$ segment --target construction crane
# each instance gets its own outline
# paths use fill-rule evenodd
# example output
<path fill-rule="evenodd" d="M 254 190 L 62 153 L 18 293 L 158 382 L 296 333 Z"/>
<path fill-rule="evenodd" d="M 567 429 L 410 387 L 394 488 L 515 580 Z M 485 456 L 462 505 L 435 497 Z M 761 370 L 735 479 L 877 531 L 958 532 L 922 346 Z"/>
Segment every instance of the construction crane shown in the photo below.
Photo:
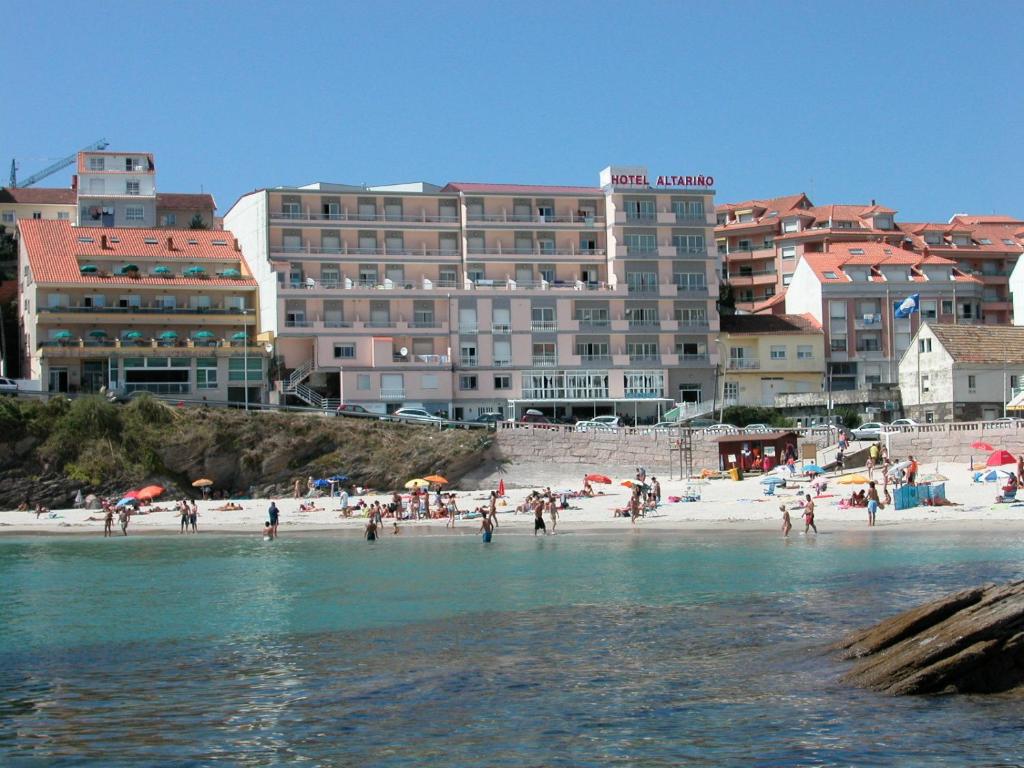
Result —
<path fill-rule="evenodd" d="M 17 177 L 17 164 L 12 158 L 9 188 L 28 187 L 74 163 L 79 152 L 95 151 L 105 149 L 109 144 L 106 139 L 101 139 L 56 162 L 30 177 L 19 184 Z"/>

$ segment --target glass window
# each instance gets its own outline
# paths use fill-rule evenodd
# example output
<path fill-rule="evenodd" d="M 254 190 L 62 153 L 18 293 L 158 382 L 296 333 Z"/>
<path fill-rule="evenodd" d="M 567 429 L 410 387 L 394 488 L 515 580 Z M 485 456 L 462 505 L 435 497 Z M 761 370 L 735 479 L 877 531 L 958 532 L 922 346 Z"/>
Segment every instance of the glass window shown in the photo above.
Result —
<path fill-rule="evenodd" d="M 369 374 L 357 374 L 357 390 L 371 390 L 371 382 Z"/>
<path fill-rule="evenodd" d="M 921 315 L 922 319 L 935 319 L 937 316 L 937 300 L 922 300 L 920 306 Z"/>
<path fill-rule="evenodd" d="M 813 349 L 811 345 L 798 345 L 797 350 L 797 359 L 813 359 Z"/>
<path fill-rule="evenodd" d="M 199 358 L 196 362 L 196 371 L 197 389 L 215 389 L 218 385 L 217 358 Z"/>
<path fill-rule="evenodd" d="M 459 388 L 462 390 L 476 390 L 478 387 L 478 377 L 474 374 L 464 374 L 459 376 Z"/>
<path fill-rule="evenodd" d="M 507 390 L 511 389 L 511 375 L 494 375 L 494 390 Z"/>
<path fill-rule="evenodd" d="M 976 375 L 968 375 L 968 389 L 970 393 L 976 393 Z"/>
<path fill-rule="evenodd" d="M 348 344 L 335 343 L 333 346 L 333 351 L 335 359 L 350 359 L 355 358 L 355 344 L 350 343 Z"/>
<path fill-rule="evenodd" d="M 255 357 L 235 357 L 229 358 L 229 381 L 254 381 L 258 382 L 263 378 L 262 359 L 254 356 Z"/>
<path fill-rule="evenodd" d="M 125 217 L 126 221 L 140 221 L 144 220 L 144 208 L 141 206 L 127 206 L 125 209 Z"/>
<path fill-rule="evenodd" d="M 786 347 L 782 345 L 772 345 L 770 351 L 770 356 L 772 360 L 785 360 L 787 356 Z"/>

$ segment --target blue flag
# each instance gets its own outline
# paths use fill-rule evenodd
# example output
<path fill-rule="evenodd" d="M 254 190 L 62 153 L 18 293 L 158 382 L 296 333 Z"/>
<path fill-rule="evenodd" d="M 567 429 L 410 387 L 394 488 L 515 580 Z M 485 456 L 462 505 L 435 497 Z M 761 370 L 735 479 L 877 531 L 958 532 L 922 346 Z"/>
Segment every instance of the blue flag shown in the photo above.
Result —
<path fill-rule="evenodd" d="M 911 315 L 919 311 L 919 293 L 915 293 L 905 299 L 897 305 L 895 305 L 894 314 L 896 318 L 907 318 Z"/>

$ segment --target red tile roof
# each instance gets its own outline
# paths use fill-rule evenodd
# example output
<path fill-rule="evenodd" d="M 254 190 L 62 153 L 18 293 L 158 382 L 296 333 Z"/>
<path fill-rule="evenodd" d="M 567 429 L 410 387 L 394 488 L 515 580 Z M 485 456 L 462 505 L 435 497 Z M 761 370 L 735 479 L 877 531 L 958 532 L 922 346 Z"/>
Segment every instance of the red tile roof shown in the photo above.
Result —
<path fill-rule="evenodd" d="M 760 199 L 716 205 L 716 212 L 726 212 L 735 210 L 762 209 L 767 212 L 773 210 L 778 211 L 780 217 L 797 207 L 798 203 L 804 200 L 809 204 L 810 202 L 805 193 L 797 194 L 766 199 Z"/>
<path fill-rule="evenodd" d="M 958 214 L 950 218 L 951 222 L 955 220 L 965 224 L 1002 224 L 1015 225 L 1024 224 L 1024 221 L 1014 217 L 1006 215 L 978 215 Z"/>
<path fill-rule="evenodd" d="M 173 210 L 207 210 L 212 211 L 216 209 L 216 205 L 211 193 L 163 193 L 157 192 L 156 197 L 156 205 L 158 209 Z"/>
<path fill-rule="evenodd" d="M 234 249 L 234 240 L 229 232 L 213 230 L 189 230 L 73 227 L 66 220 L 22 220 L 18 223 L 22 245 L 26 249 L 34 281 L 91 284 L 100 283 L 158 285 L 210 286 L 227 285 L 251 287 L 257 284 L 251 277 L 235 279 L 228 278 L 150 277 L 132 278 L 124 276 L 105 277 L 81 275 L 79 267 L 86 260 L 128 261 L 161 262 L 217 262 L 247 271 L 241 252 Z M 214 245 L 214 240 L 225 241 L 226 245 Z M 146 243 L 146 238 L 157 242 Z M 168 247 L 168 238 L 174 249 Z M 102 245 L 106 237 L 106 249 Z M 81 242 L 87 238 L 93 242 Z"/>
<path fill-rule="evenodd" d="M 69 188 L 40 188 L 31 187 L 27 188 L 0 189 L 0 203 L 51 205 L 76 205 L 76 191 Z"/>
<path fill-rule="evenodd" d="M 90 170 L 86 161 L 86 156 L 94 156 L 98 155 L 109 156 L 118 156 L 145 157 L 148 162 L 148 168 L 142 171 L 130 171 L 133 173 L 145 173 L 154 172 L 155 168 L 154 157 L 152 153 L 144 152 L 118 151 L 88 151 L 78 153 L 77 166 L 79 173 L 103 173 L 116 172 L 129 173 L 122 168 L 107 168 L 102 171 Z"/>
<path fill-rule="evenodd" d="M 885 278 L 877 270 L 882 267 L 896 265 L 911 267 L 911 279 L 924 279 L 924 273 L 920 271 L 920 266 L 939 266 L 952 268 L 953 279 L 959 281 L 978 282 L 976 278 L 962 273 L 955 269 L 956 262 L 939 256 L 927 255 L 886 244 L 865 242 L 866 243 L 841 243 L 833 244 L 828 252 L 804 254 L 803 259 L 822 283 L 840 283 L 853 281 L 844 270 L 846 265 L 866 266 L 871 268 L 874 279 L 881 281 Z M 861 249 L 864 253 L 852 253 Z M 829 278 L 826 273 L 835 276 Z"/>
<path fill-rule="evenodd" d="M 599 187 L 502 184 L 455 182 L 450 182 L 440 192 L 451 192 L 507 194 L 542 195 L 549 194 L 584 195 L 588 196 L 597 195 L 603 195 L 604 191 Z"/>
<path fill-rule="evenodd" d="M 779 314 L 721 315 L 720 320 L 720 332 L 736 335 L 747 334 L 822 334 L 821 325 L 810 315 L 806 314 Z"/>

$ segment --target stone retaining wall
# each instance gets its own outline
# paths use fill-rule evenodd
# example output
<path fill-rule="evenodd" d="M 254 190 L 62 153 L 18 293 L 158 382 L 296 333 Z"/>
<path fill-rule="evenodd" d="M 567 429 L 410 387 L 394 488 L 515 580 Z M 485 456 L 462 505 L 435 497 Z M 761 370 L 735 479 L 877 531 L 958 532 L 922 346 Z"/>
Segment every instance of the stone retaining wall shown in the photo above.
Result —
<path fill-rule="evenodd" d="M 643 466 L 651 473 L 670 474 L 679 472 L 680 455 L 678 450 L 673 451 L 681 437 L 678 431 L 655 431 L 638 428 L 626 428 L 617 430 L 576 432 L 572 427 L 543 427 L 515 424 L 499 424 L 494 441 L 494 452 L 497 459 L 513 463 L 547 463 L 559 465 L 576 465 L 581 473 Z M 692 465 L 695 471 L 705 468 L 718 469 L 718 443 L 712 435 L 694 433 L 692 442 L 693 454 Z M 828 430 L 803 430 L 798 439 L 798 452 L 806 444 L 814 444 L 820 449 L 832 443 Z"/>
<path fill-rule="evenodd" d="M 1024 423 L 962 422 L 930 424 L 913 427 L 898 428 L 900 431 L 887 433 L 885 437 L 888 441 L 890 455 L 899 459 L 911 454 L 920 461 L 931 462 L 967 462 L 973 457 L 975 464 L 983 464 L 988 455 L 986 451 L 971 448 L 971 443 L 978 440 L 986 442 L 995 449 L 1005 449 L 1016 455 L 1024 454 Z"/>

